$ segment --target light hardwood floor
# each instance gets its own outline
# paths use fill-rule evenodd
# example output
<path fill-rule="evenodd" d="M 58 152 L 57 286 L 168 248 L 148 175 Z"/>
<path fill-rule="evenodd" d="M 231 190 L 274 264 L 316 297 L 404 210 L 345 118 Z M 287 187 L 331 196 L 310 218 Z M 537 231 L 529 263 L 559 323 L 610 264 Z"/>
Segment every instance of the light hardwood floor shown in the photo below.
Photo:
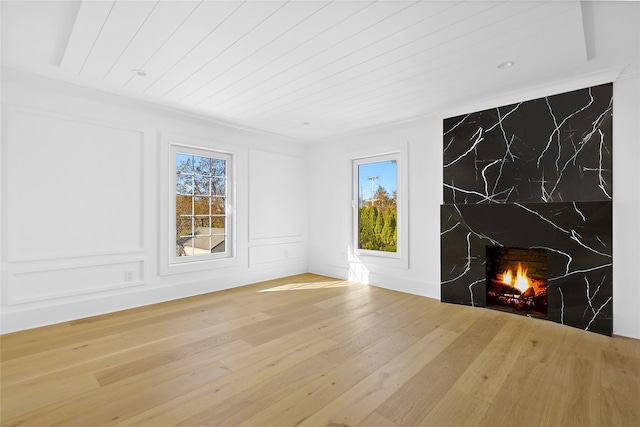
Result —
<path fill-rule="evenodd" d="M 1 426 L 39 426 L 58 425 L 83 426 L 380 426 L 640 426 L 640 341 L 618 337 L 610 338 L 552 323 L 490 310 L 445 304 L 430 299 L 310 274 L 304 274 L 234 289 L 2 336 Z"/>

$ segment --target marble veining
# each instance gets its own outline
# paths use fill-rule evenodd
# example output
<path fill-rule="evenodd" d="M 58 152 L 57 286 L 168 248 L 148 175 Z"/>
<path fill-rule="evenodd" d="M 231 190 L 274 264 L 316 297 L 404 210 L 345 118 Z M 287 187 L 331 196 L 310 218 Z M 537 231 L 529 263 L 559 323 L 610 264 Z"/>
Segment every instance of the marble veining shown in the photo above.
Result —
<path fill-rule="evenodd" d="M 612 83 L 594 87 L 445 119 L 443 129 L 443 189 L 444 203 L 441 208 L 441 295 L 442 301 L 477 306 L 486 306 L 487 281 L 486 254 L 487 246 L 498 246 L 546 250 L 548 261 L 548 320 L 608 335 L 612 332 Z"/>
<path fill-rule="evenodd" d="M 610 335 L 612 331 L 612 203 L 608 201 L 590 202 L 485 204 L 447 204 L 441 206 L 441 294 L 442 301 L 482 307 L 486 306 L 486 246 L 496 246 L 547 250 L 548 266 L 548 319 L 571 326 Z"/>
<path fill-rule="evenodd" d="M 578 200 L 612 200 L 612 84 L 599 86 L 464 115 L 444 120 L 443 147 L 444 203 L 560 202 Z"/>

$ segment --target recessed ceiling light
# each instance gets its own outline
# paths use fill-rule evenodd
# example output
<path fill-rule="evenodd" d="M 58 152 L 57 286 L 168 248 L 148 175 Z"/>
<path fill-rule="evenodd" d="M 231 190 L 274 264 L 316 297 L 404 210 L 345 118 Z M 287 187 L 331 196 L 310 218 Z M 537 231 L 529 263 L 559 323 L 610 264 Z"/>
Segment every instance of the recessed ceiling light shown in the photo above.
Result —
<path fill-rule="evenodd" d="M 507 61 L 502 63 L 497 66 L 498 69 L 507 69 L 515 65 L 515 62 L 513 61 Z"/>
<path fill-rule="evenodd" d="M 145 71 L 141 69 L 132 69 L 131 71 L 134 75 L 142 77 L 144 77 L 147 75 L 146 71 Z"/>

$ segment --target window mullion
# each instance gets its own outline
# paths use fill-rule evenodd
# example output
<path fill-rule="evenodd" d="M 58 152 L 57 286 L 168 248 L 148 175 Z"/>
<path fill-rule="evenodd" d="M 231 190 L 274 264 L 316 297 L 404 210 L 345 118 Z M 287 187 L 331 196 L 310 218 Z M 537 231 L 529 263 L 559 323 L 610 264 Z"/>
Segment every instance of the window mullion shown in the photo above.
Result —
<path fill-rule="evenodd" d="M 400 212 L 401 214 L 400 161 L 399 152 L 387 155 L 373 156 L 353 160 L 353 196 L 352 200 L 353 216 L 353 240 L 356 253 L 379 256 L 398 258 L 400 254 L 401 243 L 400 231 L 402 226 Z"/>
<path fill-rule="evenodd" d="M 181 263 L 206 259 L 228 258 L 232 257 L 229 235 L 232 219 L 229 211 L 225 206 L 223 212 L 220 208 L 220 203 L 226 204 L 226 197 L 221 197 L 220 194 L 227 194 L 227 186 L 231 184 L 230 177 L 226 176 L 232 159 L 230 155 L 207 150 L 175 145 L 172 151 L 176 169 L 174 185 L 174 189 L 175 228 L 176 250 L 172 260 Z M 185 211 L 189 205 L 185 205 L 186 197 L 190 197 L 190 211 L 188 217 L 190 224 L 190 231 L 188 235 L 180 231 L 186 229 L 186 225 L 182 218 L 187 219 Z M 188 192 L 190 194 L 181 199 L 178 197 Z M 180 248 L 190 249 L 188 253 Z M 178 200 L 182 202 L 178 209 Z M 191 189 L 184 188 L 190 184 Z"/>

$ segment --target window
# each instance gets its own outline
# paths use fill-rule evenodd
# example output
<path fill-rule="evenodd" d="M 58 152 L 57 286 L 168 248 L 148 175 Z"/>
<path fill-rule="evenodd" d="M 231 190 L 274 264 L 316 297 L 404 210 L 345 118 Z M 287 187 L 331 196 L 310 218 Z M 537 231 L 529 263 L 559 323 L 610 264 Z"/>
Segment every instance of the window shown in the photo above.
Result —
<path fill-rule="evenodd" d="M 232 155 L 225 153 L 176 145 L 171 149 L 171 159 L 175 165 L 173 186 L 175 193 L 173 215 L 174 226 L 172 236 L 175 240 L 175 255 L 172 262 L 178 263 L 201 260 L 231 257 L 231 206 L 232 186 L 231 179 Z"/>
<path fill-rule="evenodd" d="M 403 238 L 399 232 L 403 225 L 401 220 L 399 199 L 400 189 L 399 169 L 400 153 L 357 159 L 353 161 L 354 203 L 354 247 L 357 254 L 397 258 L 401 256 L 401 248 L 399 240 Z"/>

